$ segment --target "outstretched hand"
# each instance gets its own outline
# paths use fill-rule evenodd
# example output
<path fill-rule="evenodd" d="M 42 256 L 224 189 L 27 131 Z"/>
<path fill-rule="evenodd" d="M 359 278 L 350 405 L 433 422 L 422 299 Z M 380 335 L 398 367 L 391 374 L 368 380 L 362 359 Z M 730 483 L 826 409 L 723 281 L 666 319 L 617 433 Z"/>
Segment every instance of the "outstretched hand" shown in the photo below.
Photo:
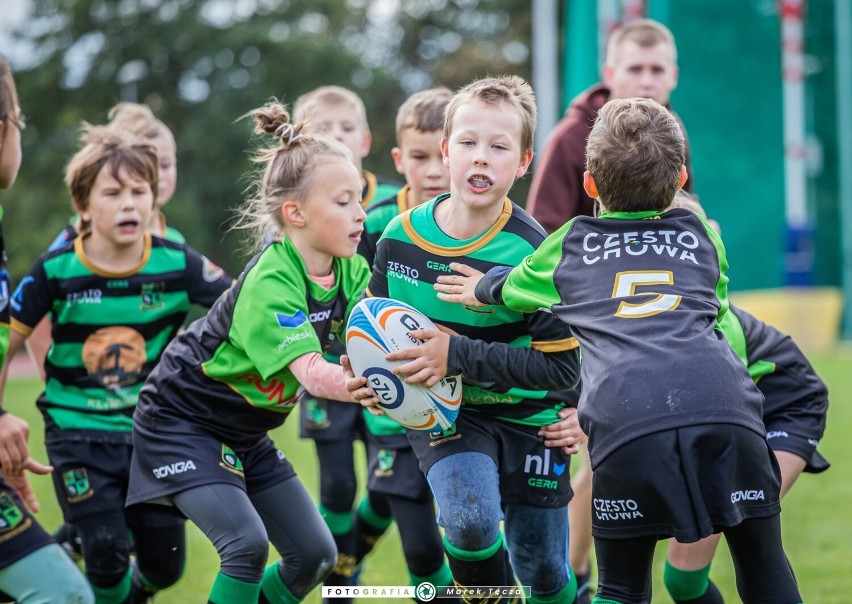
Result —
<path fill-rule="evenodd" d="M 461 304 L 474 307 L 486 306 L 476 298 L 475 293 L 476 286 L 485 274 L 465 264 L 454 262 L 450 264 L 450 268 L 460 274 L 456 275 L 442 275 L 437 277 L 437 282 L 433 287 L 438 292 L 437 297 L 441 300 L 448 302 Z"/>
<path fill-rule="evenodd" d="M 374 415 L 385 415 L 384 410 L 378 407 L 379 399 L 371 388 L 367 386 L 367 378 L 362 376 L 355 376 L 348 355 L 343 355 L 339 358 L 346 378 L 345 383 L 346 390 L 348 391 L 355 402 L 359 403 Z"/>
<path fill-rule="evenodd" d="M 543 427 L 539 431 L 539 436 L 543 436 L 545 446 L 552 447 L 562 447 L 563 452 L 569 455 L 579 453 L 579 446 L 587 441 L 587 437 L 580 427 L 578 417 L 577 408 L 565 407 L 558 412 L 558 416 L 563 419 L 559 421 Z"/>

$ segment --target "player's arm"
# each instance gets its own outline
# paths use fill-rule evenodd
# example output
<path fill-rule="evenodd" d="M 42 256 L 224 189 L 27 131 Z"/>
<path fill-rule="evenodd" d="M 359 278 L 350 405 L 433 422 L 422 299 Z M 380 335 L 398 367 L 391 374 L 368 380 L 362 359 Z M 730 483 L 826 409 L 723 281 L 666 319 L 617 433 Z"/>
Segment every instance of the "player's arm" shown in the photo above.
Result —
<path fill-rule="evenodd" d="M 459 274 L 439 276 L 434 287 L 442 300 L 473 306 L 481 306 L 489 304 L 503 304 L 516 311 L 529 314 L 542 309 L 549 311 L 560 299 L 553 280 L 554 271 L 562 259 L 562 248 L 563 240 L 573 221 L 568 223 L 547 238 L 536 251 L 511 270 L 507 267 L 495 267 L 484 274 L 464 264 L 453 263 L 449 266 Z"/>

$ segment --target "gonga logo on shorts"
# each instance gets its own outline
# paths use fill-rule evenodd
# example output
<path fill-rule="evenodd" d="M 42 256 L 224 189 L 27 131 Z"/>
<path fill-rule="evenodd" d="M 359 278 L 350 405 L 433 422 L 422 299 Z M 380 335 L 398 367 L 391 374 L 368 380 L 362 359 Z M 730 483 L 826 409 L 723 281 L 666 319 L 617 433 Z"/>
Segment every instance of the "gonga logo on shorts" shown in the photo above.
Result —
<path fill-rule="evenodd" d="M 21 508 L 19 507 L 8 493 L 2 493 L 0 496 L 0 544 L 14 537 L 31 526 L 32 526 L 32 520 L 26 516 Z"/>
<path fill-rule="evenodd" d="M 137 331 L 129 327 L 121 326 L 99 328 L 84 341 L 82 355 L 86 372 L 95 378 L 99 385 L 108 390 L 114 391 L 120 388 L 137 383 L 142 376 L 142 370 L 147 359 L 146 343 L 143 336 Z"/>
<path fill-rule="evenodd" d="M 87 472 L 85 468 L 76 468 L 62 472 L 62 478 L 66 494 L 68 503 L 77 503 L 93 496 L 94 492 L 89 482 Z"/>
<path fill-rule="evenodd" d="M 242 462 L 233 449 L 222 443 L 222 449 L 220 467 L 241 476 L 244 476 L 244 468 Z"/>

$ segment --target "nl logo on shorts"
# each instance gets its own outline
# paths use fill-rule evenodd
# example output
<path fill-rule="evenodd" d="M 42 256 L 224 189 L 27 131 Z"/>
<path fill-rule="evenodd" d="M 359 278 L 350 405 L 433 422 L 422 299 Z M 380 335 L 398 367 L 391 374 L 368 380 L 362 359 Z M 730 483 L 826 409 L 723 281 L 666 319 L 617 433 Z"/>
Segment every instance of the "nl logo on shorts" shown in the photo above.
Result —
<path fill-rule="evenodd" d="M 549 489 L 554 490 L 558 488 L 558 477 L 564 475 L 566 468 L 566 464 L 551 464 L 551 453 L 549 448 L 545 448 L 543 456 L 539 455 L 527 454 L 525 459 L 524 468 L 524 473 L 533 475 L 528 478 L 527 483 L 530 487 L 542 489 Z M 555 478 L 548 478 L 552 474 Z"/>

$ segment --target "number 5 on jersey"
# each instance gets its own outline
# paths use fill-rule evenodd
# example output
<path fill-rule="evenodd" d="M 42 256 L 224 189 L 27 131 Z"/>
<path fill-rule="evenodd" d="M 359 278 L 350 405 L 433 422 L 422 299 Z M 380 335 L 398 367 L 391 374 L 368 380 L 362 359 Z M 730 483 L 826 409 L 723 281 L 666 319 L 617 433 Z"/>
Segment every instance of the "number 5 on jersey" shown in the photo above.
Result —
<path fill-rule="evenodd" d="M 616 273 L 612 293 L 612 298 L 619 298 L 638 295 L 656 296 L 646 302 L 635 304 L 623 301 L 619 305 L 615 315 L 622 318 L 643 318 L 652 316 L 675 309 L 681 301 L 681 296 L 654 292 L 636 292 L 637 286 L 673 285 L 673 273 L 669 271 L 625 271 Z"/>

